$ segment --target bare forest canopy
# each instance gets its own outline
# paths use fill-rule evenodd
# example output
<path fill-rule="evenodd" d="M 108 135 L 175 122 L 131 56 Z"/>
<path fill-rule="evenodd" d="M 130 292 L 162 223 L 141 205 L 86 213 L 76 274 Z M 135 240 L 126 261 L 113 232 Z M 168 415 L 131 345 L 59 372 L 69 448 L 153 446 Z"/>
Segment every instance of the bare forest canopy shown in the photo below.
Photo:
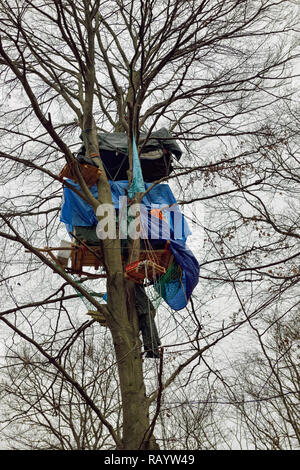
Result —
<path fill-rule="evenodd" d="M 299 448 L 299 245 L 299 7 L 297 1 L 281 0 L 0 0 L 0 153 L 1 324 L 0 423 L 3 448 L 64 449 L 294 449 Z M 107 279 L 82 282 L 57 267 L 38 247 L 54 246 L 68 236 L 60 219 L 63 189 L 58 175 L 66 163 L 72 162 L 84 143 L 88 155 L 99 152 L 98 133 L 122 132 L 128 136 L 128 153 L 131 160 L 133 134 L 137 141 L 164 127 L 183 151 L 180 160 L 173 160 L 174 172 L 153 184 L 169 184 L 193 232 L 188 241 L 200 265 L 199 282 L 186 308 L 175 312 L 163 303 L 155 304 L 154 292 L 147 288 L 147 296 L 155 305 L 155 317 L 161 340 L 160 357 L 149 362 L 144 356 L 141 344 L 134 289 L 123 277 L 120 240 L 102 241 Z M 102 172 L 98 185 L 98 199 L 94 197 L 77 169 L 82 195 L 94 210 L 112 200 L 109 183 L 99 157 L 98 163 Z M 107 328 L 85 315 L 87 302 L 105 316 Z M 93 294 L 108 294 L 106 303 Z"/>

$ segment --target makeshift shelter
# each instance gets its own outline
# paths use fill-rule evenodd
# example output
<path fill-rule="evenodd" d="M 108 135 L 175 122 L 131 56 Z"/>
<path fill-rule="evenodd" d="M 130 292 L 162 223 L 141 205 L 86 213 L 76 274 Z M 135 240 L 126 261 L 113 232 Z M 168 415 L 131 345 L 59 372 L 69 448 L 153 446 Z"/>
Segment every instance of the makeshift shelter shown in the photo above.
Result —
<path fill-rule="evenodd" d="M 171 174 L 173 170 L 172 162 L 174 158 L 179 161 L 181 157 L 182 152 L 176 141 L 165 127 L 151 133 L 149 138 L 146 133 L 141 133 L 139 137 L 139 152 L 140 164 L 143 176 L 145 182 L 152 182 L 158 180 Z M 116 181 L 127 180 L 128 176 L 127 172 L 129 168 L 127 134 L 118 132 L 112 133 L 99 133 L 98 138 L 100 157 L 107 175 L 108 179 Z M 94 166 L 95 164 L 91 158 L 86 157 L 84 144 L 78 153 L 77 158 L 80 163 L 89 163 Z"/>

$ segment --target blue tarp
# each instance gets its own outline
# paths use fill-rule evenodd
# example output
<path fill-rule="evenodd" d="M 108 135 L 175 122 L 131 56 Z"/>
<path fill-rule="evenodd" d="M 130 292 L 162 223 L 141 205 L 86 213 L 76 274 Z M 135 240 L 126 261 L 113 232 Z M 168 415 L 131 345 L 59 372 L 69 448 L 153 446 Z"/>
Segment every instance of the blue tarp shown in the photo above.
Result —
<path fill-rule="evenodd" d="M 199 270 L 199 266 L 198 262 L 193 254 L 186 245 L 186 240 L 190 232 L 188 225 L 180 211 L 175 198 L 168 184 L 159 184 L 150 190 L 142 200 L 141 220 L 141 224 L 149 240 L 170 240 L 170 247 L 175 259 L 182 270 L 182 278 L 179 287 L 174 297 L 172 282 L 166 289 L 166 294 L 164 299 L 172 309 L 179 310 L 185 307 L 192 293 L 198 282 Z M 64 187 L 64 193 L 60 219 L 66 226 L 68 232 L 72 231 L 74 226 L 93 226 L 97 225 L 98 221 L 91 206 L 69 188 Z M 128 181 L 110 181 L 112 200 L 115 208 L 118 209 L 121 201 L 120 197 L 125 197 L 128 189 Z M 161 208 L 165 220 L 163 221 L 156 217 L 148 217 L 149 211 L 154 208 Z M 93 195 L 97 198 L 98 194 L 97 186 L 95 185 L 90 189 Z M 80 191 L 79 185 L 74 184 L 71 180 L 67 181 Z M 149 188 L 150 184 L 145 183 L 146 190 Z"/>
<path fill-rule="evenodd" d="M 187 239 L 191 232 L 181 212 L 174 196 L 168 184 L 160 184 L 153 187 L 142 200 L 142 204 L 149 210 L 156 208 L 162 209 L 170 227 L 174 229 L 175 235 L 177 239 Z M 97 225 L 98 221 L 92 207 L 73 191 L 69 187 L 64 187 L 64 191 L 61 212 L 60 220 L 66 224 L 68 232 L 72 231 L 72 227 L 77 226 L 90 226 Z M 115 208 L 119 210 L 120 198 L 125 196 L 128 189 L 128 181 L 109 181 L 111 189 L 112 199 Z M 98 198 L 98 192 L 97 185 L 93 185 L 90 189 L 94 197 Z M 71 180 L 66 181 L 80 192 L 80 186 Z M 146 190 L 152 185 L 149 183 L 145 183 Z M 174 227 L 176 221 L 176 227 Z"/>

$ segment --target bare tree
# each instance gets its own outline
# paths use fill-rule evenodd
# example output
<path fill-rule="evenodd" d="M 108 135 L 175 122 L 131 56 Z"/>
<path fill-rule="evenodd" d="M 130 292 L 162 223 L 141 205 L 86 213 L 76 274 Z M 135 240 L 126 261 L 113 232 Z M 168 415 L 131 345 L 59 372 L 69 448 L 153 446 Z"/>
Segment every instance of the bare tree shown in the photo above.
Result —
<path fill-rule="evenodd" d="M 110 434 L 117 449 L 154 449 L 159 447 L 153 435 L 160 411 L 162 395 L 184 370 L 190 370 L 191 376 L 210 352 L 259 315 L 270 299 L 262 286 L 258 303 L 252 304 L 254 283 L 245 274 L 248 268 L 262 276 L 259 266 L 250 265 L 258 252 L 278 253 L 269 242 L 264 247 L 248 245 L 249 223 L 265 223 L 277 233 L 279 246 L 288 232 L 296 241 L 298 233 L 275 222 L 256 190 L 268 195 L 269 176 L 281 177 L 279 165 L 273 170 L 273 160 L 264 157 L 264 147 L 289 146 L 293 133 L 287 124 L 287 134 L 283 141 L 274 141 L 276 108 L 291 99 L 291 90 L 282 88 L 283 82 L 290 75 L 289 66 L 295 57 L 292 40 L 296 19 L 294 3 L 286 1 L 184 1 L 178 0 L 104 1 L 4 1 L 0 2 L 1 27 L 0 59 L 5 101 L 1 112 L 2 160 L 1 177 L 5 188 L 1 206 L 3 250 L 3 278 L 5 307 L 1 314 L 2 324 L 31 345 L 76 392 Z M 183 205 L 195 202 L 207 204 L 213 225 L 206 223 L 209 259 L 203 256 L 201 281 L 208 284 L 207 294 L 171 320 L 166 316 L 162 327 L 164 342 L 156 369 L 154 386 L 146 387 L 147 368 L 143 361 L 133 283 L 124 279 L 120 239 L 101 241 L 105 261 L 107 304 L 100 303 L 69 275 L 58 268 L 36 248 L 56 238 L 62 190 L 58 174 L 63 164 L 74 162 L 73 150 L 83 143 L 87 156 L 99 154 L 97 131 L 119 131 L 127 133 L 129 157 L 132 171 L 132 137 L 136 136 L 137 144 L 142 130 L 149 135 L 159 125 L 165 125 L 186 149 L 186 161 L 176 167 L 169 181 L 177 184 L 178 198 Z M 112 338 L 123 410 L 122 435 L 115 423 L 99 408 L 89 391 L 72 375 L 68 361 L 61 362 L 60 350 L 83 329 L 77 307 L 66 307 L 70 287 L 85 298 L 104 316 Z M 205 306 L 215 309 L 210 294 L 216 296 L 218 286 L 224 284 L 233 290 L 242 314 L 234 321 L 207 321 Z M 109 183 L 100 158 L 94 158 L 101 171 L 98 183 L 98 199 L 93 196 L 75 164 L 82 196 L 96 212 L 99 205 L 112 202 Z M 164 363 L 168 350 L 168 338 L 175 348 L 182 344 L 187 345 L 183 355 L 178 355 L 166 377 Z M 51 317 L 51 327 L 43 321 L 43 307 L 52 302 L 60 306 Z M 272 303 L 283 287 L 292 288 L 298 278 L 289 275 L 288 284 L 277 285 L 272 292 Z M 241 298 L 237 286 L 247 284 L 248 304 Z M 242 238 L 234 246 L 225 243 L 236 235 L 238 228 Z M 199 194 L 199 178 L 205 183 L 203 196 Z M 240 200 L 249 205 L 243 214 L 239 206 Z M 21 246 L 31 252 L 32 258 L 20 251 Z M 250 207 L 259 212 L 259 217 L 248 211 Z M 207 328 L 200 330 L 204 319 Z M 203 315 L 199 321 L 199 306 Z M 212 367 L 207 357 L 206 367 Z"/>
<path fill-rule="evenodd" d="M 299 320 L 295 314 L 287 311 L 281 313 L 281 321 L 276 317 L 270 317 L 264 331 L 255 333 L 259 336 L 260 350 L 245 357 L 243 365 L 243 371 L 239 371 L 240 382 L 236 386 L 237 399 L 236 406 L 240 416 L 245 425 L 243 429 L 244 439 L 250 442 L 252 448 L 261 450 L 265 449 L 274 450 L 294 450 L 299 449 L 299 336 Z"/>
<path fill-rule="evenodd" d="M 49 368 L 49 364 L 32 348 L 25 346 L 24 350 L 20 350 L 17 354 L 12 351 L 11 356 L 3 370 L 0 389 L 2 400 L 2 408 L 4 409 L 2 439 L 6 439 L 9 447 L 13 449 L 52 450 L 79 450 L 114 449 L 114 444 L 110 435 L 90 407 L 74 389 L 70 382 L 65 382 L 62 375 Z M 62 351 L 61 360 L 66 368 L 71 371 L 72 379 L 80 384 L 87 392 L 105 416 L 113 418 L 116 430 L 120 429 L 121 408 L 118 387 L 118 382 L 115 376 L 116 370 L 111 364 L 109 357 L 112 353 L 112 348 L 108 340 L 104 341 L 99 334 L 96 339 L 90 327 L 84 334 L 79 336 L 78 341 L 68 346 L 68 353 Z"/>

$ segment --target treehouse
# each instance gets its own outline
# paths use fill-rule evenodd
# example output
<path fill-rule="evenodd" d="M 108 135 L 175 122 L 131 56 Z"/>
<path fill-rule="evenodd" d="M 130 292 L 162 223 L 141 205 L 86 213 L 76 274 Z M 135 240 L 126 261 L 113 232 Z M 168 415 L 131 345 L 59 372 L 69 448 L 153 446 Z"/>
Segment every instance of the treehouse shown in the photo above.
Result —
<path fill-rule="evenodd" d="M 175 312 L 185 307 L 198 281 L 199 265 L 195 257 L 186 245 L 186 241 L 191 232 L 168 184 L 164 183 L 154 185 L 151 183 L 167 176 L 173 171 L 172 160 L 181 158 L 181 149 L 165 128 L 155 132 L 145 141 L 145 135 L 140 135 L 140 146 L 138 150 L 133 138 L 132 183 L 128 183 L 129 160 L 127 146 L 127 135 L 120 133 L 98 134 L 100 157 L 109 182 L 112 200 L 112 234 L 118 227 L 121 246 L 124 278 L 135 283 L 136 310 L 138 314 L 140 330 L 142 334 L 146 357 L 159 357 L 159 348 L 160 342 L 154 320 L 155 309 L 145 291 L 145 287 L 151 285 L 159 298 L 163 299 Z M 75 282 L 81 283 L 80 277 L 95 279 L 106 277 L 101 229 L 93 209 L 81 196 L 80 181 L 82 177 L 94 197 L 98 200 L 99 179 L 101 171 L 92 155 L 86 156 L 83 146 L 74 161 L 65 165 L 59 174 L 59 178 L 63 184 L 63 196 L 60 219 L 64 224 L 70 237 L 69 241 L 62 240 L 60 247 L 46 247 L 39 250 L 47 253 L 59 268 L 74 276 Z M 132 207 L 129 203 L 137 193 L 143 195 L 139 205 L 138 215 L 134 217 L 130 211 Z M 88 306 L 88 313 L 102 325 L 106 327 L 106 320 L 100 312 L 93 310 Z M 140 227 L 138 237 L 132 237 L 131 225 Z M 90 295 L 101 296 L 96 291 Z"/>
<path fill-rule="evenodd" d="M 94 268 L 94 272 L 104 267 L 104 260 L 101 242 L 97 234 L 97 220 L 87 204 L 69 187 L 64 187 L 64 202 L 62 208 L 61 219 L 65 224 L 73 243 L 69 242 L 69 249 L 67 242 L 65 251 L 58 254 L 57 261 L 69 272 L 74 274 L 95 277 L 98 275 L 86 271 L 86 268 Z M 129 254 L 130 250 L 134 249 L 135 241 L 131 248 L 127 241 L 122 240 L 121 244 L 124 274 L 125 278 L 137 283 L 142 284 L 145 279 L 152 281 L 156 280 L 162 275 L 166 273 L 168 269 L 174 261 L 174 256 L 171 249 L 171 242 L 167 238 L 151 240 L 151 235 L 140 239 L 138 242 L 138 259 L 132 261 Z M 159 224 L 162 219 L 157 216 L 155 210 L 146 211 L 142 211 L 145 218 L 140 222 L 145 228 L 145 220 L 148 224 L 147 216 L 148 217 L 152 232 L 156 223 L 158 225 L 155 230 L 159 230 Z M 119 193 L 120 189 L 120 183 L 112 185 L 112 193 L 116 186 Z M 92 225 L 76 225 L 80 223 L 89 223 Z M 116 213 L 118 213 L 118 206 L 116 202 Z M 70 259 L 70 266 L 67 264 Z"/>
<path fill-rule="evenodd" d="M 100 157 L 109 180 L 113 206 L 116 217 L 113 222 L 120 226 L 125 221 L 121 219 L 121 206 L 128 197 L 132 197 L 136 192 L 145 193 L 140 205 L 139 222 L 141 231 L 137 259 L 131 259 L 129 254 L 132 249 L 128 234 L 121 241 L 124 277 L 140 286 L 151 284 L 172 309 L 179 310 L 185 307 L 193 290 L 198 282 L 199 265 L 193 254 L 186 245 L 186 241 L 191 232 L 168 184 L 162 183 L 153 186 L 152 182 L 170 174 L 172 170 L 172 158 L 181 159 L 181 149 L 165 128 L 155 132 L 144 142 L 145 135 L 141 134 L 139 149 L 133 144 L 133 181 L 129 188 L 127 177 L 128 164 L 127 137 L 124 133 L 99 134 Z M 82 147 L 73 163 L 65 165 L 58 176 L 63 184 L 63 197 L 60 220 L 64 223 L 71 240 L 63 246 L 44 249 L 60 267 L 70 274 L 83 275 L 92 278 L 106 278 L 102 245 L 97 227 L 98 221 L 92 207 L 79 195 L 81 191 L 78 176 L 79 170 L 94 198 L 98 198 L 98 182 L 101 171 L 92 156 L 86 157 L 84 147 Z M 128 228 L 130 221 L 129 209 L 126 204 L 125 226 Z"/>

